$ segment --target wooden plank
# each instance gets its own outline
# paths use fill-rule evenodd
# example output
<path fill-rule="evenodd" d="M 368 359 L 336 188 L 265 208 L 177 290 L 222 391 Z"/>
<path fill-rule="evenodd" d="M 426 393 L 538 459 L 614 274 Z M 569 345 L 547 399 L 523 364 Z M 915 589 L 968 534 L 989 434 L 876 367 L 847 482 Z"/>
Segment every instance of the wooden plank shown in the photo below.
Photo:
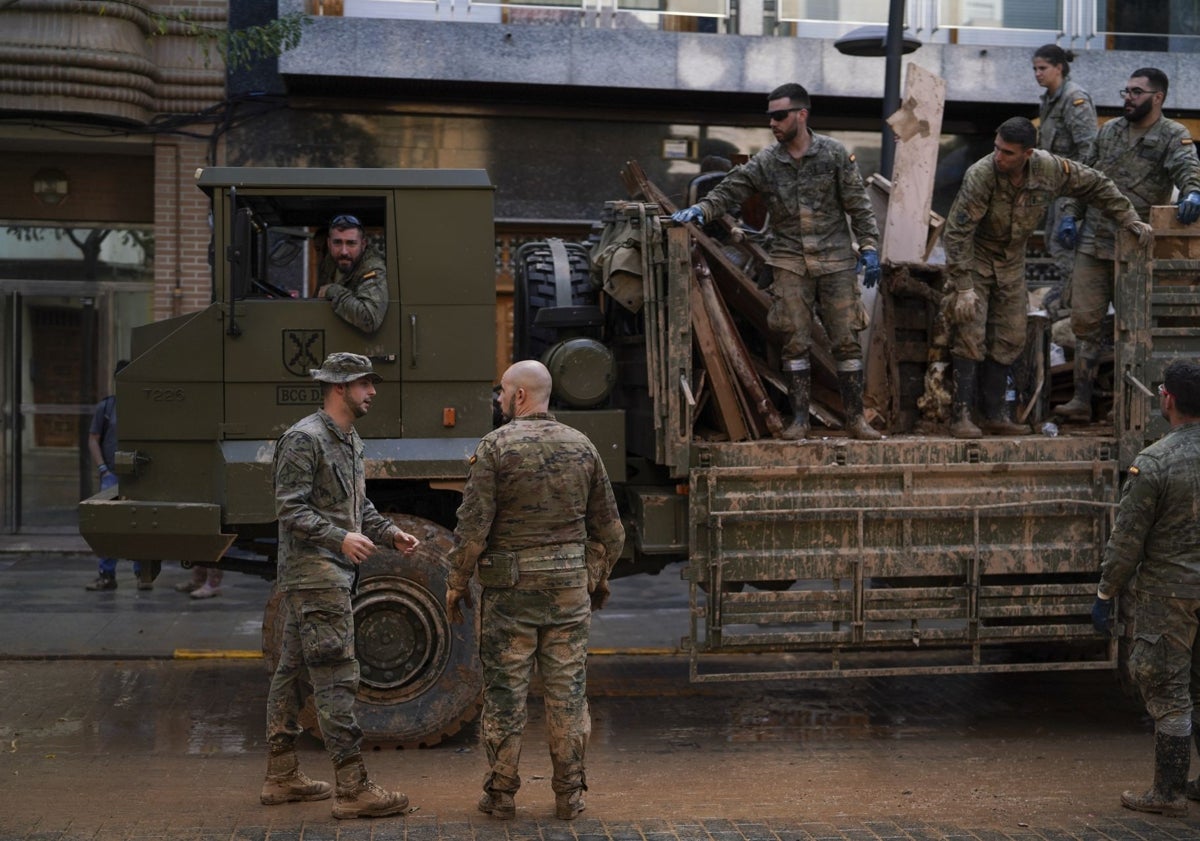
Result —
<path fill-rule="evenodd" d="M 694 275 L 689 274 L 689 286 L 691 301 L 691 316 L 694 338 L 704 363 L 715 405 L 718 423 L 731 441 L 747 440 L 749 433 L 743 420 L 735 391 L 735 386 L 727 369 L 704 303 L 701 291 Z"/>
<path fill-rule="evenodd" d="M 772 437 L 779 438 L 783 430 L 782 419 L 769 399 L 742 340 L 717 292 L 707 265 L 698 250 L 694 250 L 692 268 L 701 290 L 716 335 L 727 360 L 746 393 L 748 407 L 754 415 L 762 420 Z"/>
<path fill-rule="evenodd" d="M 911 62 L 907 67 L 904 98 L 899 110 L 886 119 L 898 138 L 887 222 L 883 232 L 880 257 L 883 262 L 916 262 L 925 260 L 929 231 L 927 221 L 930 215 L 946 90 L 946 80 Z"/>

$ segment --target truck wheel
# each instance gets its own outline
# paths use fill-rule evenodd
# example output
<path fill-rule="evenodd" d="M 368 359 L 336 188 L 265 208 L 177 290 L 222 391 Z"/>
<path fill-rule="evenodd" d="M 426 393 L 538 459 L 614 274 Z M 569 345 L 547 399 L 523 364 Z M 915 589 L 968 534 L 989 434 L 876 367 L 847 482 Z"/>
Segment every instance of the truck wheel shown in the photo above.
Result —
<path fill-rule="evenodd" d="M 533 325 L 539 309 L 558 306 L 553 254 L 547 241 L 536 241 L 523 244 L 516 253 L 514 262 L 517 274 L 514 286 L 514 361 L 537 359 L 559 340 L 559 332 L 552 328 Z M 591 281 L 589 252 L 587 247 L 579 243 L 564 242 L 570 276 L 571 306 L 581 306 L 596 303 L 597 295 Z"/>
<path fill-rule="evenodd" d="M 393 514 L 389 517 L 404 530 L 418 537 L 422 544 L 410 557 L 391 550 L 379 550 L 361 566 L 357 592 L 353 597 L 356 655 L 360 665 L 360 684 L 354 711 L 366 741 L 378 746 L 429 747 L 454 734 L 477 717 L 481 705 L 482 670 L 478 655 L 478 615 L 469 613 L 463 624 L 451 625 L 444 607 L 449 552 L 453 545 L 451 532 L 433 522 L 409 515 Z M 281 619 L 278 593 L 272 593 L 264 618 L 264 655 L 273 671 L 279 648 Z M 309 692 L 301 714 L 301 725 L 320 739 L 314 703 Z M 479 604 L 478 587 L 472 582 L 473 603 Z"/>

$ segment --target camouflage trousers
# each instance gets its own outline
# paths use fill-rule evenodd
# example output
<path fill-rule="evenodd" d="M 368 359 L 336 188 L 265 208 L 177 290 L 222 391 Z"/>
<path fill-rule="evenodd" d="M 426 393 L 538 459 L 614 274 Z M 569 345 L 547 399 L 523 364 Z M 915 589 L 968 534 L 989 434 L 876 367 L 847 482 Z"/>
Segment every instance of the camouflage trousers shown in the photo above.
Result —
<path fill-rule="evenodd" d="M 287 591 L 280 602 L 281 624 L 279 659 L 271 681 L 267 705 L 267 739 L 272 748 L 290 747 L 302 730 L 298 722 L 302 696 L 301 675 L 306 668 L 311 684 L 321 732 L 327 752 L 335 765 L 360 753 L 362 736 L 353 708 L 359 683 L 359 669 L 354 650 L 354 622 L 349 593 L 341 588 Z"/>
<path fill-rule="evenodd" d="M 488 588 L 483 591 L 480 651 L 484 681 L 484 699 L 480 729 L 490 768 L 484 783 L 484 790 L 515 793 L 521 784 L 518 769 L 532 672 L 536 663 L 543 685 L 550 753 L 553 767 L 552 789 L 559 794 L 586 788 L 584 761 L 591 725 L 586 695 L 586 661 L 591 609 L 586 587 L 537 590 Z"/>
<path fill-rule="evenodd" d="M 1098 258 L 1092 255 L 1080 252 L 1076 256 L 1070 289 L 1071 329 L 1076 338 L 1098 345 L 1102 342 L 1101 325 L 1114 294 L 1114 261 Z"/>
<path fill-rule="evenodd" d="M 1197 635 L 1200 628 L 1200 599 L 1171 598 L 1135 591 L 1135 614 L 1133 642 L 1129 663 L 1131 674 L 1155 723 L 1156 732 L 1172 736 L 1190 736 L 1197 714 L 1197 701 L 1200 694 L 1200 648 L 1197 644 Z"/>
<path fill-rule="evenodd" d="M 862 350 L 856 334 L 866 326 L 865 311 L 861 303 L 856 272 L 851 269 L 814 277 L 773 266 L 773 283 L 766 289 L 772 301 L 767 316 L 768 327 L 785 338 L 781 355 L 784 360 L 797 360 L 807 357 L 812 341 L 814 307 L 819 303 L 823 324 L 830 338 L 832 354 L 838 362 L 862 359 Z"/>
<path fill-rule="evenodd" d="M 1015 281 L 998 282 L 995 277 L 972 273 L 978 301 L 974 319 L 967 325 L 954 324 L 951 351 L 954 356 L 979 362 L 989 357 L 1002 365 L 1010 365 L 1020 356 L 1026 341 L 1028 305 L 1028 290 L 1023 275 Z M 952 323 L 952 319 L 947 318 L 947 323 Z M 946 304 L 951 300 L 947 295 Z"/>

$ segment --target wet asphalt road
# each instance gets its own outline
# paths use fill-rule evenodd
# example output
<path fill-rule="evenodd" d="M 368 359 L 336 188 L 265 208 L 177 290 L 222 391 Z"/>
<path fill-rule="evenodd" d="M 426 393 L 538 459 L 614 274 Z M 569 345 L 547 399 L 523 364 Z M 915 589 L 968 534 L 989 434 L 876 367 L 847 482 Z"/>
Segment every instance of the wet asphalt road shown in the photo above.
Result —
<path fill-rule="evenodd" d="M 169 565 L 153 591 L 136 591 L 126 564 L 116 593 L 85 593 L 94 568 L 85 556 L 0 555 L 0 749 L 0 839 L 500 839 L 781 839 L 913 839 L 1200 839 L 1200 803 L 1185 820 L 1136 815 L 1119 807 L 1122 788 L 1145 787 L 1151 774 L 1152 727 L 1107 673 L 833 680 L 793 683 L 689 684 L 686 657 L 670 654 L 686 629 L 686 590 L 674 572 L 615 581 L 611 608 L 597 616 L 588 676 L 594 728 L 589 758 L 589 810 L 572 824 L 553 820 L 541 708 L 533 704 L 516 821 L 499 824 L 473 809 L 485 762 L 473 724 L 434 749 L 375 752 L 367 757 L 373 778 L 409 793 L 417 810 L 406 818 L 342 822 L 331 820 L 327 802 L 264 808 L 256 801 L 264 764 L 263 713 L 268 678 L 258 658 L 259 616 L 270 585 L 245 576 L 228 575 L 222 597 L 197 603 L 171 589 L 188 574 Z M 320 745 L 307 742 L 302 757 L 309 774 L 329 778 Z"/>

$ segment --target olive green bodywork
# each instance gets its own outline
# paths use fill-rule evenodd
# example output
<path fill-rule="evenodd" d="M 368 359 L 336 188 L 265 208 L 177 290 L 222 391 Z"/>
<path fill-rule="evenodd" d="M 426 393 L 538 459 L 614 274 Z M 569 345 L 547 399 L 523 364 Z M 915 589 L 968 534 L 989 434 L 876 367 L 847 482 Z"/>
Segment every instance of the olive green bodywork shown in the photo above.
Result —
<path fill-rule="evenodd" d="M 407 511 L 444 521 L 446 483 L 462 482 L 477 439 L 491 428 L 495 316 L 492 187 L 483 171 L 206 168 L 197 183 L 213 199 L 213 304 L 201 311 L 136 329 L 131 364 L 120 373 L 116 389 L 121 415 L 118 457 L 119 495 L 90 498 L 80 506 L 81 533 L 99 554 L 126 558 L 216 563 L 233 543 L 271 553 L 260 541 L 273 535 L 274 509 L 271 467 L 275 439 L 294 422 L 320 406 L 320 390 L 309 374 L 330 351 L 350 351 L 368 356 L 382 378 L 370 413 L 355 425 L 365 442 L 368 478 L 387 497 L 403 497 Z M 367 335 L 336 316 L 327 300 L 282 297 L 252 283 L 267 281 L 281 243 L 305 249 L 334 215 L 342 213 L 359 216 L 386 257 L 389 306 L 381 329 Z M 316 270 L 304 263 L 301 284 Z"/>

